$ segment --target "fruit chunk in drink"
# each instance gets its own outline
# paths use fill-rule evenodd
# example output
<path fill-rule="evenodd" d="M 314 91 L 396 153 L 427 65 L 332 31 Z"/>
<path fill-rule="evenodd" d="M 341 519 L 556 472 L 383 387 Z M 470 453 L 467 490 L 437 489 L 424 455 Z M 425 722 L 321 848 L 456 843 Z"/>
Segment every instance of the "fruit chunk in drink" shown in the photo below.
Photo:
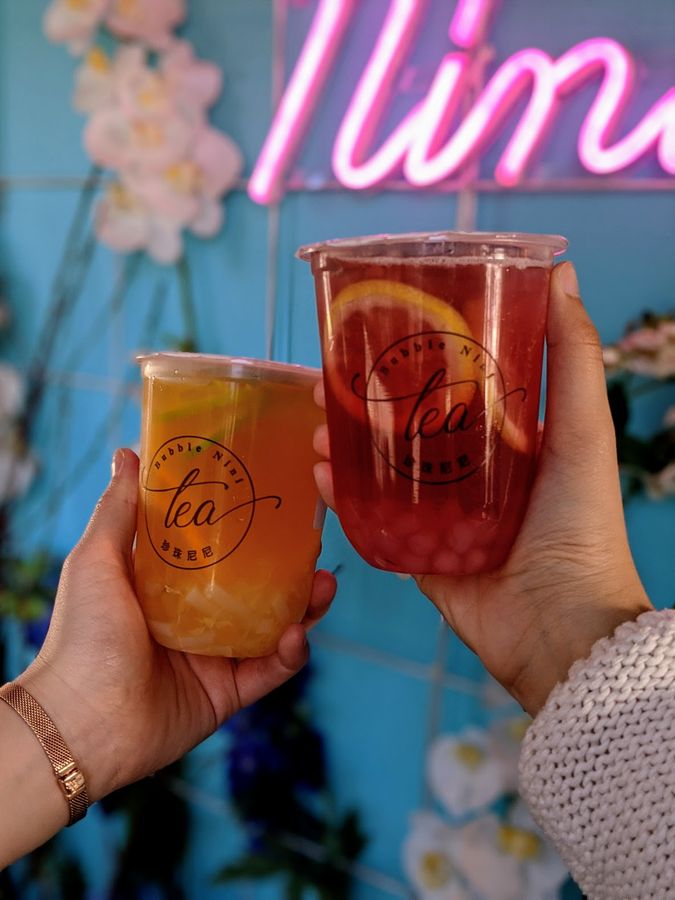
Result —
<path fill-rule="evenodd" d="M 144 388 L 138 537 L 135 565 L 137 589 L 150 630 L 157 641 L 174 649 L 219 656 L 261 656 L 272 652 L 288 624 L 300 621 L 307 607 L 320 542 L 321 524 L 317 517 L 318 499 L 311 469 L 317 458 L 312 448 L 313 431 L 323 418 L 312 398 L 319 372 L 301 367 L 185 354 L 159 354 L 143 359 Z"/>

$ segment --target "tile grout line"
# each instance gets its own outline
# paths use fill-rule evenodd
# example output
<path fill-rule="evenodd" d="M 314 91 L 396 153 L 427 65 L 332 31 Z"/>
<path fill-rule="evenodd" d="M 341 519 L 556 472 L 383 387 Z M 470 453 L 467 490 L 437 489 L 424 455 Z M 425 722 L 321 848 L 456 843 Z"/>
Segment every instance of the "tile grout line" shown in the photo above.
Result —
<path fill-rule="evenodd" d="M 509 195 L 517 195 L 535 193 L 565 193 L 572 192 L 598 194 L 622 192 L 655 192 L 672 193 L 675 189 L 675 178 L 652 176 L 641 178 L 631 178 L 623 176 L 609 176 L 601 178 L 591 176 L 565 177 L 532 179 L 507 188 L 490 178 L 477 178 L 470 182 L 473 190 L 480 194 L 499 193 Z M 0 192 L 11 190 L 79 190 L 87 183 L 84 176 L 36 175 L 0 175 Z M 349 189 L 330 177 L 320 182 L 305 182 L 300 176 L 291 176 L 286 185 L 286 192 L 316 194 L 341 192 L 350 193 Z M 425 194 L 418 187 L 402 180 L 384 180 L 380 186 L 380 192 L 409 193 Z M 466 187 L 467 181 L 465 176 L 434 185 L 435 193 L 456 194 Z M 249 180 L 242 178 L 234 186 L 231 192 L 246 193 Z"/>
<path fill-rule="evenodd" d="M 435 660 L 430 664 L 420 663 L 405 657 L 377 649 L 353 640 L 337 637 L 318 629 L 310 635 L 310 643 L 327 650 L 346 654 L 377 665 L 394 670 L 400 674 L 422 681 L 431 681 L 435 676 Z M 456 691 L 483 700 L 484 688 L 481 682 L 450 673 L 444 670 L 440 681 L 444 689 Z M 449 629 L 444 624 L 443 629 L 449 640 Z"/>

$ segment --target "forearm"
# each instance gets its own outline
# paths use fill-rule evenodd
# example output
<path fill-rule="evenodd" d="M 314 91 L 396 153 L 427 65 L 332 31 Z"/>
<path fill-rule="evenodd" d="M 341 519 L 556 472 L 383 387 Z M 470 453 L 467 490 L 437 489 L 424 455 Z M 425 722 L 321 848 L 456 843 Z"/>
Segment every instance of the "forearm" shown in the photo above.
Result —
<path fill-rule="evenodd" d="M 113 773 L 112 734 L 100 725 L 98 713 L 45 663 L 39 659 L 14 684 L 3 687 L 0 703 L 0 738 L 2 765 L 0 772 L 0 866 L 4 866 L 40 845 L 71 821 L 75 821 L 85 813 L 87 805 L 114 788 Z"/>
<path fill-rule="evenodd" d="M 63 827 L 68 822 L 68 807 L 53 770 L 44 751 L 31 730 L 15 711 L 4 702 L 0 702 L 0 757 L 2 761 L 0 768 L 0 869 L 26 853 L 39 846 Z"/>
<path fill-rule="evenodd" d="M 538 821 L 590 900 L 665 896 L 675 882 L 675 779 L 673 772 L 675 740 L 675 612 L 666 611 L 644 615 L 638 621 L 621 626 L 614 637 L 597 642 L 589 658 L 574 665 L 566 682 L 556 687 L 526 735 L 521 756 L 521 792 Z"/>

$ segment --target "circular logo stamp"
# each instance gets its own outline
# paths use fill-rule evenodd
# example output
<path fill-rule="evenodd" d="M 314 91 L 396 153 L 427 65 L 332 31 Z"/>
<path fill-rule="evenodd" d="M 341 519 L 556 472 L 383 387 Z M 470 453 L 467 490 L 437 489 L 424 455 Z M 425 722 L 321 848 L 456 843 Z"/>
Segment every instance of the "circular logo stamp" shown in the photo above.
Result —
<path fill-rule="evenodd" d="M 375 360 L 365 378 L 358 374 L 352 379 L 352 389 L 365 405 L 373 444 L 389 466 L 408 479 L 424 484 L 443 485 L 463 480 L 477 472 L 491 455 L 505 419 L 507 395 L 503 376 L 495 358 L 477 341 L 462 334 L 447 331 L 427 331 L 405 336 L 389 345 Z"/>
<path fill-rule="evenodd" d="M 272 500 L 278 509 L 282 499 L 276 495 L 257 498 L 252 478 L 242 459 L 224 445 L 211 439 L 196 435 L 179 435 L 168 440 L 157 449 L 147 467 L 143 481 L 145 526 L 153 549 L 163 562 L 175 568 L 193 570 L 215 565 L 234 553 L 247 536 L 254 519 L 256 504 L 264 500 Z"/>

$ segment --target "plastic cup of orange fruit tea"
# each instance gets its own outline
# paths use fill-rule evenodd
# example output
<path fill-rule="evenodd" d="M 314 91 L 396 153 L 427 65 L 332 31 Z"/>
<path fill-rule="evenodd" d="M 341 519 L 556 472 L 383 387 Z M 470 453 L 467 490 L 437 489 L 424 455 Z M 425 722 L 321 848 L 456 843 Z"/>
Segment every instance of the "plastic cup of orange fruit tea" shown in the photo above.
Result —
<path fill-rule="evenodd" d="M 307 608 L 321 538 L 322 512 L 313 477 L 313 466 L 318 458 L 312 449 L 313 429 L 324 420 L 313 399 L 313 390 L 320 377 L 320 370 L 280 363 L 184 353 L 159 353 L 140 358 L 143 381 L 140 492 L 135 570 L 136 587 L 151 634 L 164 646 L 200 654 L 236 657 L 261 656 L 273 652 L 286 626 L 301 620 Z"/>
<path fill-rule="evenodd" d="M 562 236 L 445 232 L 378 236 L 332 241 L 301 248 L 297 256 L 311 263 L 317 295 L 329 433 L 337 513 L 348 538 L 364 560 L 381 569 L 410 573 L 467 574 L 493 570 L 506 559 L 524 515 L 534 475 L 542 362 L 549 281 L 554 256 L 568 245 Z"/>

